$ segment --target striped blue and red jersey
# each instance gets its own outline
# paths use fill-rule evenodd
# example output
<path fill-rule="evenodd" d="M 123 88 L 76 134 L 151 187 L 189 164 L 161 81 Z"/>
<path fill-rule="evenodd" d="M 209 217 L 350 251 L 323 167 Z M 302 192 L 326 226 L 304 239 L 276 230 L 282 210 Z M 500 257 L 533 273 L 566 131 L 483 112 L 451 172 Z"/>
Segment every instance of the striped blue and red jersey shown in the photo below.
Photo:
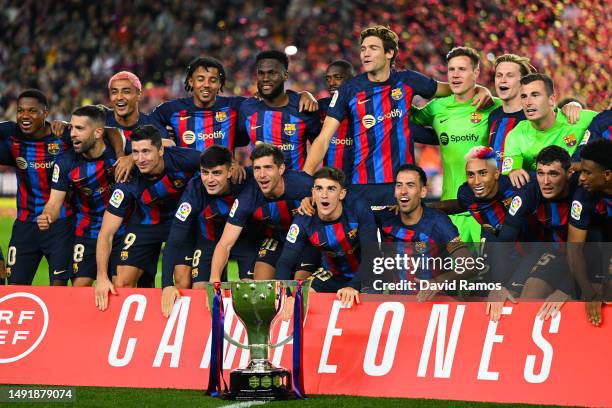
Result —
<path fill-rule="evenodd" d="M 71 146 L 70 131 L 66 130 L 60 139 L 51 134 L 39 139 L 32 139 L 23 134 L 14 121 L 0 122 L 0 139 L 8 138 L 11 154 L 16 164 L 17 184 L 17 217 L 18 221 L 34 222 L 41 213 L 49 197 L 51 189 L 51 182 L 54 162 L 61 154 Z M 59 218 L 63 218 L 73 214 L 73 207 L 68 195 L 60 212 Z"/>
<path fill-rule="evenodd" d="M 106 146 L 101 156 L 94 159 L 89 159 L 71 149 L 58 158 L 54 166 L 51 189 L 67 192 L 73 190 L 75 199 L 76 224 L 75 233 L 76 237 L 97 238 L 102 224 L 102 219 L 115 182 L 114 175 L 114 165 L 116 161 L 116 156 L 111 146 Z"/>
<path fill-rule="evenodd" d="M 137 171 L 130 182 L 116 184 L 107 207 L 108 212 L 122 218 L 126 217 L 133 207 L 134 211 L 130 217 L 130 224 L 151 225 L 161 225 L 169 227 L 176 211 L 179 201 L 187 183 L 199 169 L 199 152 L 193 149 L 174 147 L 166 147 L 163 155 L 164 169 L 161 175 L 151 178 Z"/>
<path fill-rule="evenodd" d="M 248 221 L 253 221 L 253 225 L 258 229 L 259 235 L 283 242 L 291 224 L 293 217 L 300 205 L 302 199 L 311 195 L 312 179 L 308 174 L 288 169 L 282 176 L 284 180 L 284 192 L 279 198 L 266 198 L 255 180 L 251 180 L 235 200 L 230 210 L 227 222 L 240 227 L 244 227 Z"/>
<path fill-rule="evenodd" d="M 116 119 L 114 114 L 114 110 L 105 107 L 104 109 L 106 113 L 106 121 L 105 126 L 117 128 L 122 130 L 125 138 L 129 140 L 132 133 L 136 128 L 149 124 L 153 124 L 150 119 L 149 115 L 142 112 L 139 113 L 139 117 L 138 122 L 131 126 L 124 126 L 118 123 Z"/>
<path fill-rule="evenodd" d="M 195 105 L 192 98 L 182 98 L 162 103 L 150 113 L 151 123 L 162 130 L 162 134 L 167 135 L 166 126 L 172 127 L 177 146 L 192 148 L 201 151 L 214 144 L 225 146 L 231 151 L 236 147 L 249 145 L 246 135 L 237 133 L 238 117 L 239 109 L 245 98 L 238 96 L 226 97 L 217 95 L 214 104 L 211 108 L 200 108 Z"/>
<path fill-rule="evenodd" d="M 498 189 L 497 193 L 493 198 L 487 199 L 477 198 L 467 182 L 460 186 L 457 197 L 460 206 L 465 210 L 469 211 L 480 225 L 489 225 L 498 230 L 504 222 L 507 209 L 513 197 L 516 195 L 517 191 L 512 185 L 508 176 L 502 174 L 498 181 Z"/>
<path fill-rule="evenodd" d="M 307 141 L 312 142 L 319 133 L 321 125 L 318 112 L 299 112 L 299 106 L 300 94 L 288 90 L 289 104 L 283 107 L 269 107 L 265 102 L 250 98 L 242 104 L 239 115 L 239 131 L 247 135 L 253 147 L 257 142 L 269 143 L 279 147 L 283 151 L 286 168 L 301 171 L 306 161 L 307 149 Z"/>
<path fill-rule="evenodd" d="M 507 135 L 519 122 L 526 119 L 524 112 L 520 110 L 516 112 L 508 113 L 504 112 L 501 106 L 489 113 L 488 120 L 488 127 L 489 131 L 488 146 L 495 150 L 497 166 L 501 172 L 503 166 L 504 152 L 504 147 Z"/>
<path fill-rule="evenodd" d="M 448 244 L 460 241 L 459 232 L 448 216 L 440 211 L 423 206 L 423 213 L 421 218 L 415 225 L 405 225 L 402 221 L 400 216 L 386 208 L 374 211 L 377 224 L 381 234 L 382 249 L 386 256 L 405 255 L 426 260 L 438 257 L 446 252 Z M 430 279 L 442 272 L 435 263 L 422 261 L 422 265 L 415 271 L 410 268 L 399 271 L 400 279 L 407 279 L 406 274 L 416 275 L 420 279 Z"/>
<path fill-rule="evenodd" d="M 612 140 L 612 108 L 601 112 L 594 117 L 585 133 L 582 141 L 572 156 L 572 162 L 579 162 L 581 159 L 580 154 L 584 145 L 588 143 L 599 139 Z"/>
<path fill-rule="evenodd" d="M 354 159 L 351 184 L 369 184 L 392 183 L 396 172 L 400 165 L 415 162 L 414 153 L 414 140 L 410 126 L 410 108 L 414 94 L 429 99 L 434 96 L 437 88 L 436 81 L 417 72 L 407 70 L 405 71 L 392 71 L 388 80 L 383 82 L 370 82 L 365 73 L 357 76 L 345 82 L 332 97 L 327 115 L 341 122 L 347 117 L 354 142 Z"/>
<path fill-rule="evenodd" d="M 352 180 L 352 174 L 354 155 L 354 140 L 349 130 L 349 123 L 347 117 L 341 122 L 337 132 L 333 135 L 322 165 L 339 169 L 343 171 L 347 180 Z M 322 124 L 325 120 L 331 99 L 331 97 L 327 97 L 319 100 L 319 112 Z"/>
<path fill-rule="evenodd" d="M 368 204 L 357 198 L 352 199 L 348 196 L 343 202 L 342 214 L 338 219 L 331 221 L 323 221 L 317 215 L 313 216 L 297 215 L 288 231 L 281 256 L 276 266 L 276 279 L 291 279 L 292 273 L 304 250 L 310 245 L 321 252 L 321 263 L 323 267 L 334 275 L 339 275 L 351 280 L 358 273 L 362 259 L 362 248 L 373 245 L 378 245 L 377 238 L 377 229 L 374 216 Z"/>
<path fill-rule="evenodd" d="M 607 242 L 612 241 L 612 196 L 601 192 L 590 192 L 581 186 L 579 186 L 574 194 L 570 211 L 570 224 L 578 229 L 585 230 L 597 228 L 603 233 L 603 241 Z"/>

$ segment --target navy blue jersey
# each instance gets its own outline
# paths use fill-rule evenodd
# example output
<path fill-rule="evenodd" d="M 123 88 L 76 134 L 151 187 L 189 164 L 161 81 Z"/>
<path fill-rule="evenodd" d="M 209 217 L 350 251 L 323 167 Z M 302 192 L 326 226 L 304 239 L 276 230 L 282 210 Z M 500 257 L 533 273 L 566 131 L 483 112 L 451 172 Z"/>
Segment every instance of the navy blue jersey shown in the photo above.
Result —
<path fill-rule="evenodd" d="M 238 114 L 241 105 L 245 98 L 240 96 L 225 97 L 221 96 L 216 96 L 214 105 L 210 108 L 200 108 L 195 105 L 192 97 L 177 99 L 163 103 L 154 109 L 150 116 L 152 123 L 166 133 L 165 126 L 170 126 L 173 130 L 177 146 L 187 147 L 202 151 L 213 144 L 225 146 L 232 152 L 235 147 L 248 145 L 248 139 L 245 134 L 237 134 Z"/>
<path fill-rule="evenodd" d="M 124 126 L 119 124 L 116 119 L 114 114 L 114 110 L 104 107 L 106 114 L 106 121 L 105 126 L 117 128 L 122 130 L 126 140 L 130 140 L 131 133 L 137 128 L 148 124 L 152 124 L 150 119 L 148 115 L 142 112 L 139 113 L 139 117 L 138 122 L 131 126 Z"/>
<path fill-rule="evenodd" d="M 135 210 L 130 219 L 130 224 L 153 225 L 169 225 L 176 211 L 182 193 L 187 183 L 199 169 L 199 152 L 193 149 L 174 147 L 166 147 L 163 155 L 164 169 L 161 175 L 151 179 L 137 171 L 131 182 L 116 184 L 106 209 L 112 214 L 123 218 L 127 216 L 133 205 Z"/>
<path fill-rule="evenodd" d="M 404 254 L 414 257 L 418 255 L 424 258 L 434 258 L 446 252 L 448 244 L 460 241 L 459 232 L 448 216 L 440 211 L 423 206 L 423 213 L 419 222 L 414 225 L 405 225 L 402 221 L 400 216 L 386 208 L 374 212 L 377 224 L 380 231 L 383 244 L 388 243 L 394 243 L 393 247 L 395 254 Z M 434 265 L 423 265 L 417 274 L 420 279 L 430 279 L 440 272 L 439 268 L 435 268 Z"/>
<path fill-rule="evenodd" d="M 0 165 L 15 167 L 16 165 L 13 157 L 11 151 L 11 141 L 10 136 L 6 133 L 0 131 Z M 0 128 L 2 127 L 2 123 L 0 123 Z"/>
<path fill-rule="evenodd" d="M 341 122 L 337 131 L 333 136 L 330 143 L 322 165 L 339 169 L 343 171 L 347 180 L 351 180 L 354 157 L 354 141 L 352 134 L 349 130 L 348 118 L 344 118 Z M 322 124 L 327 114 L 328 108 L 332 97 L 327 97 L 319 100 L 319 112 Z"/>
<path fill-rule="evenodd" d="M 281 197 L 274 199 L 269 199 L 264 196 L 256 182 L 252 180 L 238 196 L 229 212 L 228 222 L 233 225 L 244 227 L 249 220 L 253 220 L 257 226 L 261 229 L 260 233 L 265 237 L 274 238 L 280 241 L 284 240 L 292 221 L 293 216 L 304 197 L 310 196 L 313 182 L 311 177 L 305 173 L 287 169 L 283 175 L 285 190 Z"/>
<path fill-rule="evenodd" d="M 460 206 L 465 210 L 469 211 L 480 225 L 489 225 L 496 229 L 500 228 L 505 219 L 506 211 L 517 191 L 512 185 L 508 176 L 504 175 L 500 175 L 498 182 L 498 193 L 491 199 L 481 199 L 476 197 L 467 182 L 461 185 L 458 191 L 457 198 Z"/>
<path fill-rule="evenodd" d="M 488 116 L 488 125 L 489 133 L 488 146 L 492 148 L 495 152 L 497 165 L 498 169 L 502 172 L 504 155 L 504 147 L 507 135 L 519 122 L 526 119 L 524 112 L 522 109 L 516 112 L 508 113 L 504 112 L 502 105 L 491 112 Z M 511 169 L 511 163 L 509 168 Z"/>
<path fill-rule="evenodd" d="M 281 257 L 277 264 L 276 279 L 291 279 L 291 267 L 296 264 L 305 248 L 310 245 L 322 252 L 322 266 L 334 275 L 341 275 L 347 278 L 352 279 L 360 267 L 362 249 L 369 245 L 377 245 L 377 229 L 375 219 L 369 205 L 360 199 L 351 199 L 347 197 L 343 202 L 343 210 L 341 216 L 333 221 L 323 221 L 317 216 L 296 215 L 287 234 Z"/>
<path fill-rule="evenodd" d="M 500 236 L 501 241 L 516 241 L 520 231 L 526 223 L 529 231 L 527 236 L 534 242 L 567 242 L 567 229 L 570 206 L 574 193 L 577 187 L 577 177 L 573 177 L 570 181 L 570 190 L 567 197 L 555 200 L 549 200 L 543 197 L 539 185 L 535 179 L 521 187 L 512 200 L 506 216 Z M 510 235 L 506 231 L 514 231 Z M 506 230 L 506 226 L 511 227 Z"/>
<path fill-rule="evenodd" d="M 604 240 L 608 241 L 612 240 L 612 196 L 606 194 L 601 192 L 590 192 L 579 185 L 574 194 L 570 211 L 570 224 L 579 229 L 586 230 L 592 227 L 600 228 L 604 234 Z"/>
<path fill-rule="evenodd" d="M 116 161 L 116 154 L 108 145 L 101 156 L 95 159 L 89 159 L 71 149 L 59 157 L 54 166 L 51 188 L 57 190 L 66 192 L 71 190 L 75 193 L 76 215 L 76 226 L 75 233 L 76 237 L 97 238 L 102 222 L 103 215 L 111 195 L 112 188 L 115 182 L 114 177 L 114 165 Z"/>
<path fill-rule="evenodd" d="M 269 107 L 265 102 L 250 98 L 241 105 L 239 116 L 239 131 L 247 135 L 253 146 L 258 142 L 265 142 L 280 147 L 284 154 L 286 168 L 301 171 L 306 160 L 306 147 L 308 141 L 313 141 L 320 131 L 321 125 L 318 112 L 299 112 L 300 94 L 288 91 L 289 101 L 288 105 L 279 108 Z"/>
<path fill-rule="evenodd" d="M 584 145 L 588 143 L 599 139 L 612 140 L 612 108 L 601 112 L 594 117 L 585 133 L 582 141 L 572 156 L 572 162 L 579 162 L 581 159 L 580 154 Z"/>
<path fill-rule="evenodd" d="M 39 139 L 32 139 L 23 134 L 15 121 L 0 122 L 0 139 L 8 138 L 10 145 L 11 154 L 15 161 L 18 187 L 17 198 L 17 219 L 21 221 L 36 222 L 37 217 L 41 214 L 50 194 L 53 166 L 56 159 L 71 146 L 70 132 L 67 128 L 60 139 L 51 134 Z M 73 209 L 68 196 L 61 209 L 59 219 L 73 214 Z"/>
<path fill-rule="evenodd" d="M 414 141 L 409 124 L 410 105 L 415 94 L 428 99 L 434 96 L 437 88 L 437 82 L 419 73 L 407 70 L 408 71 L 392 71 L 389 79 L 384 82 L 370 82 L 365 73 L 346 81 L 335 93 L 329 105 L 328 115 L 341 122 L 347 117 L 354 142 L 355 159 L 353 164 L 352 177 L 349 181 L 353 184 L 384 183 L 392 183 L 396 172 L 401 164 L 414 163 Z"/>

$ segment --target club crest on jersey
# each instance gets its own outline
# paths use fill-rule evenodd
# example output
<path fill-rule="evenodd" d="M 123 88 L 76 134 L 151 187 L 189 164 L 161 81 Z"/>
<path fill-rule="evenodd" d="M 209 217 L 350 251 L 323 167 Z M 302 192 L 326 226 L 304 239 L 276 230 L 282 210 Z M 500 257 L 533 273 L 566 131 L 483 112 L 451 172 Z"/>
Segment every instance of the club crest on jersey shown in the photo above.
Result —
<path fill-rule="evenodd" d="M 505 208 L 508 208 L 510 205 L 513 199 L 512 197 L 507 197 L 509 198 L 505 198 L 502 202 Z"/>
<path fill-rule="evenodd" d="M 510 203 L 509 214 L 513 216 L 514 216 L 520 208 L 522 204 L 522 200 L 519 196 L 515 196 L 512 200 L 511 205 Z"/>
<path fill-rule="evenodd" d="M 427 244 L 423 241 L 418 241 L 416 242 L 415 243 L 415 249 L 417 253 L 425 253 L 425 252 L 427 248 Z"/>
<path fill-rule="evenodd" d="M 296 132 L 296 124 L 292 123 L 288 123 L 284 124 L 284 133 L 289 136 L 293 136 Z"/>
<path fill-rule="evenodd" d="M 109 201 L 109 204 L 116 208 L 119 208 L 124 198 L 124 194 L 122 190 L 119 189 L 115 189 Z"/>
<path fill-rule="evenodd" d="M 60 145 L 57 143 L 49 143 L 47 147 L 49 153 L 53 155 L 56 155 L 60 150 Z"/>
<path fill-rule="evenodd" d="M 297 239 L 297 237 L 299 233 L 299 229 L 298 225 L 294 224 L 293 223 L 290 227 L 286 238 L 288 242 L 295 243 Z"/>
<path fill-rule="evenodd" d="M 376 124 L 376 118 L 372 115 L 368 114 L 364 116 L 363 115 L 362 122 L 363 125 L 367 130 Z"/>
<path fill-rule="evenodd" d="M 237 209 L 238 209 L 239 203 L 238 199 L 235 199 L 235 200 L 231 208 L 229 213 L 229 217 L 233 217 Z"/>
<path fill-rule="evenodd" d="M 567 135 L 564 139 L 565 144 L 569 147 L 573 147 L 575 146 L 577 142 L 576 138 L 574 134 Z"/>
<path fill-rule="evenodd" d="M 358 228 L 354 228 L 348 232 L 348 236 L 350 239 L 354 239 L 356 236 L 358 232 Z"/>
<path fill-rule="evenodd" d="M 194 132 L 190 130 L 186 130 L 182 135 L 182 139 L 185 144 L 192 144 L 195 142 L 196 138 L 196 136 Z"/>
<path fill-rule="evenodd" d="M 55 164 L 53 170 L 52 178 L 52 182 L 58 183 L 57 182 L 59 181 L 60 169 L 58 165 L 59 164 Z"/>
<path fill-rule="evenodd" d="M 186 220 L 190 213 L 192 209 L 191 205 L 187 202 L 183 202 L 179 207 L 175 215 L 179 220 L 184 221 Z"/>
<path fill-rule="evenodd" d="M 513 158 L 511 157 L 505 157 L 502 163 L 502 172 L 504 172 L 511 171 L 513 167 Z"/>
<path fill-rule="evenodd" d="M 579 221 L 581 216 L 581 213 L 583 208 L 582 204 L 579 201 L 575 200 L 572 202 L 571 211 L 571 217 L 576 220 Z"/>
<path fill-rule="evenodd" d="M 482 113 L 480 112 L 474 112 L 471 114 L 471 118 L 470 122 L 475 124 L 480 123 L 482 120 Z"/>
<path fill-rule="evenodd" d="M 172 181 L 175 188 L 179 189 L 185 186 L 185 182 L 181 179 L 176 179 Z"/>
<path fill-rule="evenodd" d="M 227 112 L 223 111 L 220 111 L 215 113 L 215 120 L 218 122 L 224 122 L 227 118 Z"/>
<path fill-rule="evenodd" d="M 391 98 L 395 100 L 398 100 L 402 98 L 403 96 L 402 90 L 400 88 L 396 88 L 391 91 Z"/>

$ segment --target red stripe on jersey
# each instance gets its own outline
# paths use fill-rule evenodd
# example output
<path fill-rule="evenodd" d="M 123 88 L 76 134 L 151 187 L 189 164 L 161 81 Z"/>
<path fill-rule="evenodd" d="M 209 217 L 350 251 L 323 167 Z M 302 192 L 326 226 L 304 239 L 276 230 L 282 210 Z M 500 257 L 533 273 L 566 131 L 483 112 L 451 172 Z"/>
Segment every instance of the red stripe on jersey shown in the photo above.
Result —
<path fill-rule="evenodd" d="M 500 152 L 502 159 L 505 149 L 505 141 L 507 136 L 514 127 L 516 123 L 516 118 L 511 117 L 513 118 L 508 118 L 508 121 L 506 125 L 505 131 L 502 138 L 501 144 L 501 148 Z"/>
<path fill-rule="evenodd" d="M 257 140 L 257 133 L 258 125 L 257 127 L 258 116 L 258 112 L 254 112 L 249 118 L 248 123 L 248 127 L 247 131 L 250 137 L 251 141 L 252 144 L 255 145 Z"/>
<path fill-rule="evenodd" d="M 413 144 L 412 137 L 409 124 L 409 112 L 405 112 L 402 122 L 403 128 L 403 134 L 405 138 L 405 163 L 399 163 L 400 165 L 405 164 L 414 164 L 416 159 L 412 156 L 411 147 Z M 409 110 L 413 96 L 413 90 L 411 87 L 404 84 L 403 86 L 404 92 L 404 99 L 407 103 L 406 104 L 406 109 Z M 394 177 L 393 174 L 390 180 L 393 181 Z"/>
<path fill-rule="evenodd" d="M 478 206 L 476 203 L 473 203 L 469 205 L 469 211 L 470 211 L 472 215 L 480 225 L 483 225 L 485 223 L 479 211 Z"/>
<path fill-rule="evenodd" d="M 205 222 L 204 220 L 205 230 L 205 234 L 207 239 L 213 241 L 211 240 L 216 240 L 216 236 L 213 221 L 209 221 L 212 217 L 214 213 L 213 212 L 209 204 L 204 210 L 204 214 Z"/>
<path fill-rule="evenodd" d="M 291 211 L 288 206 L 286 201 L 285 200 L 281 200 L 281 201 L 276 202 L 280 220 L 283 229 L 288 230 L 292 220 Z"/>
<path fill-rule="evenodd" d="M 305 133 L 306 131 L 306 125 L 304 121 L 299 120 L 297 125 L 298 145 L 298 160 L 299 170 L 303 169 L 305 163 L 306 153 L 305 149 L 307 141 Z M 340 166 L 339 169 L 343 169 Z"/>
<path fill-rule="evenodd" d="M 70 173 L 71 177 L 71 180 L 80 180 L 88 176 L 82 174 L 83 166 L 78 166 L 80 167 L 73 168 Z M 80 222 L 76 225 L 75 232 L 75 236 L 82 237 L 84 234 L 85 227 L 87 223 L 86 220 L 87 217 L 83 217 Z M 82 208 L 80 210 L 87 216 L 87 196 L 80 190 Z"/>
<path fill-rule="evenodd" d="M 175 135 L 177 140 L 177 146 L 189 147 L 188 146 L 183 140 L 182 137 L 185 131 L 187 131 L 188 122 L 187 115 L 187 110 L 182 110 L 178 112 L 178 135 Z"/>
<path fill-rule="evenodd" d="M 230 109 L 229 112 L 229 117 L 228 144 L 228 148 L 233 154 L 234 148 L 235 139 L 236 125 L 237 117 L 237 113 L 234 109 Z"/>
<path fill-rule="evenodd" d="M 50 185 L 47 174 L 47 169 L 43 167 L 35 170 L 38 176 L 40 189 L 45 203 L 48 201 L 50 194 Z M 36 144 L 35 153 L 35 163 L 45 163 L 46 156 L 45 151 L 47 148 L 47 144 L 43 142 Z"/>
<path fill-rule="evenodd" d="M 369 150 L 367 134 L 367 130 L 363 125 L 362 120 L 366 113 L 366 103 L 362 103 L 366 100 L 366 91 L 356 93 L 357 115 L 359 122 L 359 131 L 358 133 L 361 157 L 360 163 L 357 163 L 358 184 L 366 184 L 368 175 L 367 173 L 366 160 Z"/>
<path fill-rule="evenodd" d="M 356 273 L 359 267 L 359 262 L 356 257 L 353 253 L 353 248 L 349 243 L 342 224 L 340 223 L 334 223 L 333 228 L 335 233 L 336 239 L 343 251 L 352 271 Z"/>
<path fill-rule="evenodd" d="M 488 137 L 488 141 L 487 145 L 491 147 L 493 135 L 497 132 L 494 131 L 497 129 L 497 125 L 498 121 L 496 118 L 492 123 L 490 130 L 491 128 L 491 130 Z M 502 143 L 502 147 L 503 149 L 503 145 Z"/>
<path fill-rule="evenodd" d="M 383 139 L 381 143 L 383 175 L 385 181 L 392 181 L 394 178 L 392 164 L 393 164 L 391 147 L 392 127 L 392 120 L 383 120 L 382 122 L 384 130 L 383 135 Z M 383 114 L 391 113 L 392 107 L 390 97 L 390 86 L 383 86 L 381 92 L 381 99 Z"/>
<path fill-rule="evenodd" d="M 272 127 L 271 132 L 272 144 L 276 146 L 280 146 L 283 144 L 282 137 L 283 132 L 282 125 L 282 112 L 278 112 L 274 111 L 276 112 L 272 112 Z"/>
<path fill-rule="evenodd" d="M 17 168 L 17 172 L 23 175 L 23 177 L 17 177 L 22 181 L 18 183 L 19 187 L 17 204 L 18 210 L 18 220 L 22 221 L 26 221 L 29 215 L 28 207 L 27 203 L 28 197 L 28 189 L 25 181 L 24 181 L 27 176 L 27 168 L 24 170 Z M 11 149 L 13 157 L 16 158 L 21 156 L 20 151 L 20 146 L 19 142 L 15 139 L 11 137 Z"/>
<path fill-rule="evenodd" d="M 316 231 L 310 236 L 309 240 L 313 246 L 318 247 L 320 244 L 320 240 L 319 236 L 318 231 Z"/>
<path fill-rule="evenodd" d="M 130 140 L 132 132 L 133 132 L 132 130 L 124 129 L 123 128 L 123 133 L 125 138 L 127 139 L 125 140 Z"/>
<path fill-rule="evenodd" d="M 500 224 L 503 224 L 505 220 L 505 216 L 506 212 L 505 211 L 505 207 L 498 201 L 494 201 L 492 204 L 493 209 L 496 216 L 499 221 Z"/>
<path fill-rule="evenodd" d="M 346 144 L 338 143 L 335 146 L 334 167 L 338 169 L 344 170 L 343 166 L 346 147 Z M 348 132 L 348 119 L 344 118 L 341 123 L 336 134 L 336 141 L 344 140 L 345 141 L 347 140 Z"/>
<path fill-rule="evenodd" d="M 205 111 L 203 119 L 204 122 L 203 127 L 203 133 L 204 133 L 203 137 L 208 134 L 212 136 L 214 132 L 214 118 L 215 112 L 209 111 Z M 204 144 L 205 148 L 215 144 L 215 140 L 214 137 L 204 138 Z"/>

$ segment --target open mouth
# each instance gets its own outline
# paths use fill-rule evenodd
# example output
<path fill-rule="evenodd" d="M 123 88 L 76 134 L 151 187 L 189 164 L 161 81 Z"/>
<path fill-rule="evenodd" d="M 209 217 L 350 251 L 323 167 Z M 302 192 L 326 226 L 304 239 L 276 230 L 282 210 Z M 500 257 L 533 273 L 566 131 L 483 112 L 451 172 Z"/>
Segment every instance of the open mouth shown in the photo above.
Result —
<path fill-rule="evenodd" d="M 127 108 L 127 101 L 119 101 L 115 103 L 115 108 L 121 110 Z"/>
<path fill-rule="evenodd" d="M 400 197 L 399 202 L 400 206 L 407 206 L 405 205 L 409 204 L 410 200 L 408 197 Z"/>
<path fill-rule="evenodd" d="M 270 181 L 268 180 L 264 181 L 259 181 L 259 184 L 262 190 L 263 188 L 264 190 L 268 188 L 270 184 Z"/>
<path fill-rule="evenodd" d="M 26 130 L 26 131 L 31 129 L 33 125 L 33 122 L 28 120 L 21 120 L 19 123 L 19 124 L 22 129 L 22 130 Z"/>
<path fill-rule="evenodd" d="M 550 194 L 554 192 L 553 188 L 543 188 L 541 189 L 543 194 Z"/>
<path fill-rule="evenodd" d="M 478 187 L 474 187 L 474 191 L 476 194 L 480 194 L 484 193 L 485 189 L 484 186 L 476 186 Z"/>
<path fill-rule="evenodd" d="M 81 146 L 82 144 L 82 142 L 77 139 L 73 139 L 72 142 L 73 148 L 77 148 Z"/>
<path fill-rule="evenodd" d="M 537 112 L 537 109 L 533 108 L 527 108 L 525 112 L 527 113 L 525 114 L 533 114 Z"/>
<path fill-rule="evenodd" d="M 328 201 L 321 201 L 320 205 L 321 207 L 321 208 L 325 209 L 329 208 L 330 204 Z"/>
<path fill-rule="evenodd" d="M 211 92 L 208 90 L 202 90 L 200 93 L 202 97 L 206 99 L 211 97 Z"/>
<path fill-rule="evenodd" d="M 451 80 L 451 85 L 456 87 L 462 85 L 463 82 L 459 80 L 453 80 L 452 82 Z"/>

